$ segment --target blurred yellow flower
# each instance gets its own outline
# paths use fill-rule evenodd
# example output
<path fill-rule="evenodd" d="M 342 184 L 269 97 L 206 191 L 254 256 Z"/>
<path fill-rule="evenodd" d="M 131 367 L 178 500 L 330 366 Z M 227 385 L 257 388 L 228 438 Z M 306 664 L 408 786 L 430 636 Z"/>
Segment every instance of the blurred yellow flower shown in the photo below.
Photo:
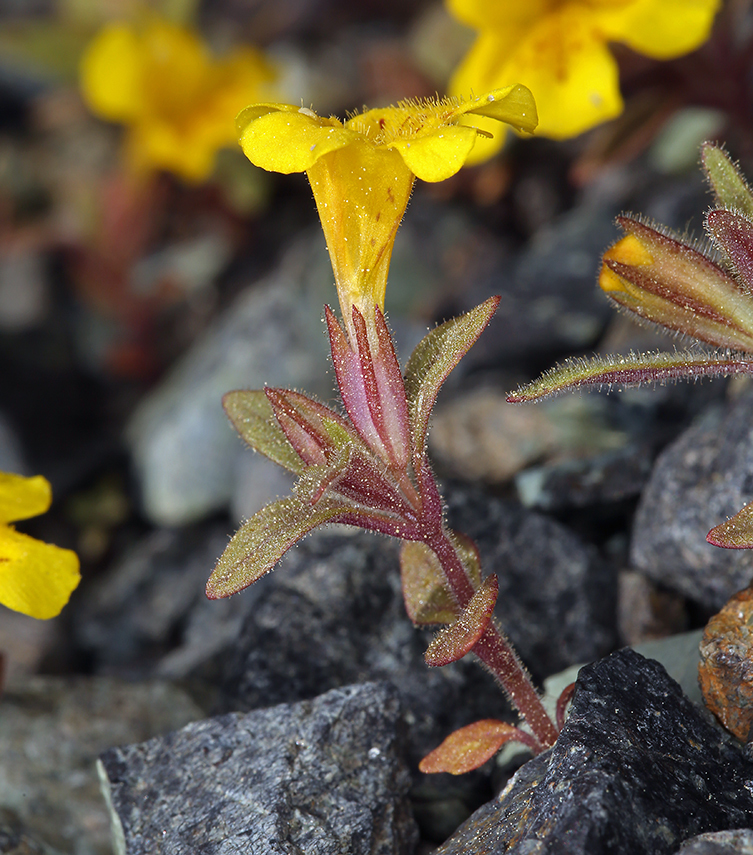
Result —
<path fill-rule="evenodd" d="M 40 619 L 52 618 L 59 614 L 80 581 L 79 562 L 75 553 L 40 541 L 18 532 L 7 523 L 43 514 L 48 510 L 51 502 L 51 490 L 49 482 L 41 476 L 27 478 L 17 475 L 0 472 L 0 603 L 12 609 Z"/>
<path fill-rule="evenodd" d="M 237 49 L 222 60 L 214 60 L 197 34 L 150 14 L 138 25 L 114 23 L 105 27 L 92 41 L 82 58 L 80 76 L 83 96 L 91 111 L 104 119 L 127 125 L 126 154 L 130 166 L 137 174 L 159 169 L 170 170 L 189 182 L 199 182 L 211 175 L 217 150 L 238 143 L 234 117 L 249 101 L 274 94 L 271 89 L 277 76 L 274 68 L 259 51 L 246 47 Z"/>
<path fill-rule="evenodd" d="M 622 42 L 637 52 L 659 59 L 669 59 L 695 50 L 707 39 L 721 0 L 447 0 L 450 11 L 462 22 L 479 31 L 475 42 L 455 73 L 449 85 L 450 92 L 484 91 L 512 78 L 532 89 L 539 111 L 538 134 L 558 139 L 571 137 L 620 114 L 623 108 L 617 65 L 606 44 L 611 41 Z M 499 150 L 502 140 L 495 138 L 478 146 L 470 159 L 477 163 Z"/>
<path fill-rule="evenodd" d="M 480 133 L 473 125 L 480 116 L 509 124 L 522 131 L 531 132 L 536 126 L 536 106 L 529 90 L 518 84 L 467 100 L 457 99 L 406 101 L 395 106 L 369 110 L 344 121 L 320 117 L 307 108 L 278 104 L 257 104 L 247 107 L 238 117 L 241 145 L 247 157 L 260 168 L 283 173 L 306 172 L 314 194 L 333 267 L 343 318 L 350 328 L 353 305 L 368 319 L 376 304 L 383 310 L 386 281 L 395 235 L 407 205 L 415 177 L 430 182 L 443 181 L 456 173 L 465 163 Z M 470 118 L 470 127 L 458 123 L 462 116 Z"/>

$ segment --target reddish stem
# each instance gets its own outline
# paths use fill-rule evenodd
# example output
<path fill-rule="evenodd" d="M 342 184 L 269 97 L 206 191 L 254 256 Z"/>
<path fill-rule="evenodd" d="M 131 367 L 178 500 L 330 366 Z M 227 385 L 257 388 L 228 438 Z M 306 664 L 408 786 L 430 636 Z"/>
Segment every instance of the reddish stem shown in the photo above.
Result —
<path fill-rule="evenodd" d="M 548 714 L 525 668 L 507 639 L 495 623 L 491 622 L 472 650 L 491 672 L 501 685 L 511 702 L 528 724 L 539 746 L 539 753 L 557 742 L 558 730 Z M 440 529 L 436 534 L 427 538 L 426 543 L 438 557 L 449 586 L 460 608 L 464 609 L 473 595 L 474 589 L 466 570 L 446 531 Z"/>

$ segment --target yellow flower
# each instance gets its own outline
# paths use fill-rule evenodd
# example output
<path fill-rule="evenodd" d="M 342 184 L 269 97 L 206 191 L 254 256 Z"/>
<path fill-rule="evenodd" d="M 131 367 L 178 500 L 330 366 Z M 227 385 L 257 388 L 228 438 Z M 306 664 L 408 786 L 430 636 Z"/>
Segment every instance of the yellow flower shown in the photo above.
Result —
<path fill-rule="evenodd" d="M 610 41 L 621 42 L 638 52 L 659 59 L 668 59 L 695 50 L 706 40 L 721 0 L 447 0 L 450 11 L 460 20 L 479 31 L 476 41 L 454 75 L 449 87 L 451 92 L 484 91 L 510 79 L 518 80 L 534 92 L 540 116 L 538 134 L 558 139 L 571 137 L 620 114 L 623 108 L 620 92 L 617 65 L 607 46 Z M 490 156 L 502 145 L 498 138 L 480 145 L 472 154 L 476 163 Z"/>
<path fill-rule="evenodd" d="M 124 23 L 115 23 L 105 27 L 88 46 L 81 63 L 81 86 L 84 99 L 91 110 L 102 118 L 127 125 L 126 156 L 132 169 L 138 173 L 159 169 L 169 170 L 192 182 L 204 180 L 211 174 L 217 150 L 237 143 L 234 119 L 238 111 L 251 100 L 272 94 L 269 89 L 276 76 L 272 66 L 259 52 L 250 48 L 238 49 L 222 60 L 214 60 L 196 34 L 150 14 L 137 26 Z"/>
<path fill-rule="evenodd" d="M 7 523 L 39 515 L 47 511 L 51 502 L 51 489 L 48 481 L 41 476 L 26 478 L 17 475 L 0 472 L 0 603 L 12 609 L 40 619 L 52 618 L 59 614 L 80 581 L 79 562 L 75 552 L 44 543 L 17 531 Z"/>
<path fill-rule="evenodd" d="M 396 232 L 406 208 L 415 177 L 434 183 L 453 176 L 466 162 L 480 133 L 475 127 L 458 124 L 464 115 L 474 124 L 480 117 L 507 123 L 529 133 L 536 127 L 536 107 L 530 92 L 518 84 L 467 100 L 454 99 L 407 101 L 392 107 L 370 110 L 342 122 L 336 118 L 322 118 L 307 108 L 278 104 L 252 104 L 238 115 L 243 152 L 257 166 L 280 173 L 306 172 L 314 194 L 333 267 L 343 318 L 350 329 L 353 305 L 368 319 L 376 304 L 383 310 L 386 279 Z"/>

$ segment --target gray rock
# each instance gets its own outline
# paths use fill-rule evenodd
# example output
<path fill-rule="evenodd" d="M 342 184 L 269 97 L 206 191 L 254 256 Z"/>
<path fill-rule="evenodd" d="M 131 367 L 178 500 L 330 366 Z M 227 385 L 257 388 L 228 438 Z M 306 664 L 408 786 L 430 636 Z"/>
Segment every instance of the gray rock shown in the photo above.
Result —
<path fill-rule="evenodd" d="M 753 395 L 749 391 L 727 409 L 711 408 L 659 456 L 634 518 L 631 548 L 631 561 L 634 567 L 664 585 L 709 608 L 719 609 L 732 594 L 748 585 L 753 577 L 753 551 L 719 549 L 705 542 L 706 535 L 711 528 L 735 513 L 750 500 L 753 483 Z"/>
<path fill-rule="evenodd" d="M 678 852 L 678 855 L 753 855 L 753 829 L 737 829 L 729 831 L 714 832 L 700 835 L 684 843 Z"/>
<path fill-rule="evenodd" d="M 146 739 L 181 726 L 203 715 L 183 691 L 163 682 L 126 683 L 106 678 L 74 678 L 31 677 L 9 685 L 3 693 L 0 720 L 0 806 L 4 812 L 0 817 L 0 838 L 19 839 L 20 849 L 0 849 L 4 852 L 33 853 L 32 842 L 67 855 L 111 855 L 108 814 L 98 786 L 95 763 L 98 754 L 112 745 Z"/>
<path fill-rule="evenodd" d="M 321 322 L 323 304 L 334 295 L 330 294 L 331 272 L 326 273 L 326 255 L 321 252 L 321 235 L 312 233 L 289 252 L 279 269 L 241 294 L 141 404 L 127 427 L 127 436 L 141 488 L 144 511 L 156 525 L 185 525 L 227 505 L 233 493 L 235 461 L 244 446 L 222 412 L 221 399 L 225 392 L 240 388 L 260 388 L 266 384 L 307 389 L 311 394 L 329 396 L 333 383 L 327 376 L 327 345 Z"/>
<path fill-rule="evenodd" d="M 203 721 L 149 742 L 109 750 L 101 756 L 101 766 L 112 806 L 117 855 L 225 855 L 291 855 L 304 852 L 308 855 L 408 855 L 414 851 L 417 834 L 407 798 L 410 779 L 402 758 L 402 725 L 399 699 L 394 689 L 386 684 L 367 684 L 334 690 L 310 702 L 275 707 L 246 714 L 231 714 Z"/>
<path fill-rule="evenodd" d="M 514 776 L 500 796 L 477 812 L 434 855 L 472 852 L 476 855 L 527 855 L 531 853 L 567 855 L 662 855 L 676 852 L 682 841 L 701 833 L 748 827 L 753 819 L 753 763 L 708 722 L 658 663 L 643 658 L 628 648 L 581 670 L 569 717 L 555 747 L 530 761 Z"/>

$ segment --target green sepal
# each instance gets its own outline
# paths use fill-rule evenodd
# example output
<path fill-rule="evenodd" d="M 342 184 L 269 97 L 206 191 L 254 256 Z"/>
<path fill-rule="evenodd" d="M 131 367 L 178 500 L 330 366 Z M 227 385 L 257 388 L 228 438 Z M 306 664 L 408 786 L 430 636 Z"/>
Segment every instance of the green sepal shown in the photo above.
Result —
<path fill-rule="evenodd" d="M 500 297 L 491 297 L 481 305 L 465 314 L 447 321 L 430 331 L 417 345 L 408 362 L 405 373 L 405 386 L 408 403 L 410 424 L 417 456 L 421 457 L 425 452 L 425 442 L 431 412 L 440 388 L 456 365 L 473 345 L 491 319 L 499 304 Z"/>
<path fill-rule="evenodd" d="M 266 506 L 245 523 L 233 537 L 218 561 L 207 583 L 206 594 L 209 599 L 216 599 L 230 596 L 244 589 L 273 569 L 286 551 L 314 528 L 342 515 L 349 508 L 326 497 L 314 505 L 295 495 Z"/>
<path fill-rule="evenodd" d="M 721 148 L 711 143 L 704 143 L 701 149 L 702 165 L 708 181 L 712 188 L 719 206 L 742 213 L 753 219 L 753 193 L 739 169 Z"/>
<path fill-rule="evenodd" d="M 307 466 L 295 450 L 277 421 L 270 403 L 263 390 L 240 390 L 226 393 L 221 401 L 228 417 L 236 430 L 249 446 L 279 465 L 296 474 L 302 474 Z"/>
<path fill-rule="evenodd" d="M 753 548 L 753 503 L 749 503 L 727 521 L 713 528 L 706 537 L 707 541 L 713 545 L 724 548 L 737 549 L 748 549 Z"/>
<path fill-rule="evenodd" d="M 640 386 L 646 383 L 664 383 L 675 380 L 730 376 L 737 374 L 753 374 L 753 356 L 743 355 L 728 351 L 707 352 L 689 351 L 680 351 L 672 353 L 663 352 L 596 357 L 589 359 L 571 358 L 547 371 L 535 380 L 522 386 L 507 396 L 508 403 L 526 403 L 540 400 L 579 388 L 624 388 Z"/>

